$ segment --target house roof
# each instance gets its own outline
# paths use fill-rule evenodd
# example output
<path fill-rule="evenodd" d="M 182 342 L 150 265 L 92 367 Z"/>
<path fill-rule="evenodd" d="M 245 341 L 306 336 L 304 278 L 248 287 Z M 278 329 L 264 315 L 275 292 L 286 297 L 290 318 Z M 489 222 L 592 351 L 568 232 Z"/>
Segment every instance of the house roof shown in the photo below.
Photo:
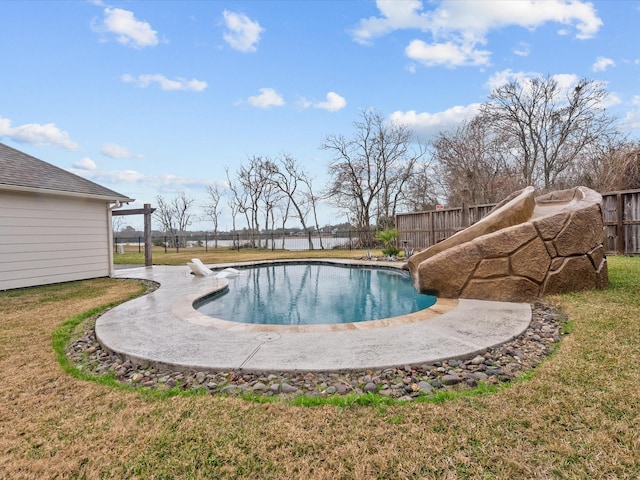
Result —
<path fill-rule="evenodd" d="M 130 202 L 134 200 L 121 194 L 77 175 L 38 159 L 25 153 L 0 143 L 0 190 L 37 191 L 60 195 L 90 197 L 111 201 Z"/>

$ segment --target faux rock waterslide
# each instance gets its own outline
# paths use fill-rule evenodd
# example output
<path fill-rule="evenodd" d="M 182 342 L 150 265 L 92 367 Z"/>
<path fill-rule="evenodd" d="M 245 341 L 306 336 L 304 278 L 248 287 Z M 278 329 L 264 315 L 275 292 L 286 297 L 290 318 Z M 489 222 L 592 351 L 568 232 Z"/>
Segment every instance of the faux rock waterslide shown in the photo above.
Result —
<path fill-rule="evenodd" d="M 604 231 L 601 207 L 602 195 L 586 187 L 578 187 L 534 197 L 534 187 L 528 187 L 513 194 L 495 207 L 491 213 L 478 222 L 443 241 L 410 257 L 407 266 L 411 274 L 414 285 L 420 292 L 434 294 L 444 298 L 461 298 L 521 302 L 552 294 L 591 289 L 604 289 L 608 284 L 608 273 L 604 245 Z"/>

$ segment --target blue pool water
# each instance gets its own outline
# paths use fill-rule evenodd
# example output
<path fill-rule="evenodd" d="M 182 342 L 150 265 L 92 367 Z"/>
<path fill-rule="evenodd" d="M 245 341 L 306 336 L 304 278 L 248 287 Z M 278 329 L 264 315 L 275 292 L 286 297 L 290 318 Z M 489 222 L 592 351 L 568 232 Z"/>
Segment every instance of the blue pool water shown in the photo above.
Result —
<path fill-rule="evenodd" d="M 414 289 L 407 272 L 392 269 L 336 266 L 332 265 L 307 263 L 303 264 L 280 264 L 243 269 L 237 278 L 230 279 L 228 289 L 201 300 L 194 305 L 197 310 L 204 314 L 221 319 L 246 323 L 284 325 L 303 325 L 349 323 L 400 316 L 427 308 L 436 302 L 436 297 L 419 293 Z"/>

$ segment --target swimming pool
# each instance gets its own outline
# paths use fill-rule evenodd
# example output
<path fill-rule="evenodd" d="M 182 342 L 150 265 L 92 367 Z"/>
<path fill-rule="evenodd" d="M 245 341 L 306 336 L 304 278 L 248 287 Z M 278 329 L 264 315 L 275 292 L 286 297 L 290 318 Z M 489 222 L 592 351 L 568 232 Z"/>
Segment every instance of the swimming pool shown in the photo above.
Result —
<path fill-rule="evenodd" d="M 435 304 L 437 297 L 418 293 L 414 288 L 407 272 L 396 269 L 331 265 L 319 263 L 288 263 L 264 265 L 242 270 L 239 276 L 230 280 L 228 288 L 198 300 L 194 306 L 199 312 L 212 317 L 235 322 L 270 325 L 309 325 L 350 323 L 374 320 L 405 315 L 425 309 Z"/>

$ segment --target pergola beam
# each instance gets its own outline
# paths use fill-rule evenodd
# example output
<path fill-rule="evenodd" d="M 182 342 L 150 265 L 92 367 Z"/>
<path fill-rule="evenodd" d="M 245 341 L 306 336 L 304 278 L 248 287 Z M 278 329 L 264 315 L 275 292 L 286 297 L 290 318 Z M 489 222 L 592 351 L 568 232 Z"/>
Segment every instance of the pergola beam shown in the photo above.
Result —
<path fill-rule="evenodd" d="M 144 242 L 145 262 L 145 266 L 152 266 L 152 246 L 151 223 L 151 216 L 155 210 L 155 208 L 151 208 L 151 204 L 144 204 L 144 208 L 140 209 L 118 210 L 112 210 L 112 216 L 144 215 Z"/>

